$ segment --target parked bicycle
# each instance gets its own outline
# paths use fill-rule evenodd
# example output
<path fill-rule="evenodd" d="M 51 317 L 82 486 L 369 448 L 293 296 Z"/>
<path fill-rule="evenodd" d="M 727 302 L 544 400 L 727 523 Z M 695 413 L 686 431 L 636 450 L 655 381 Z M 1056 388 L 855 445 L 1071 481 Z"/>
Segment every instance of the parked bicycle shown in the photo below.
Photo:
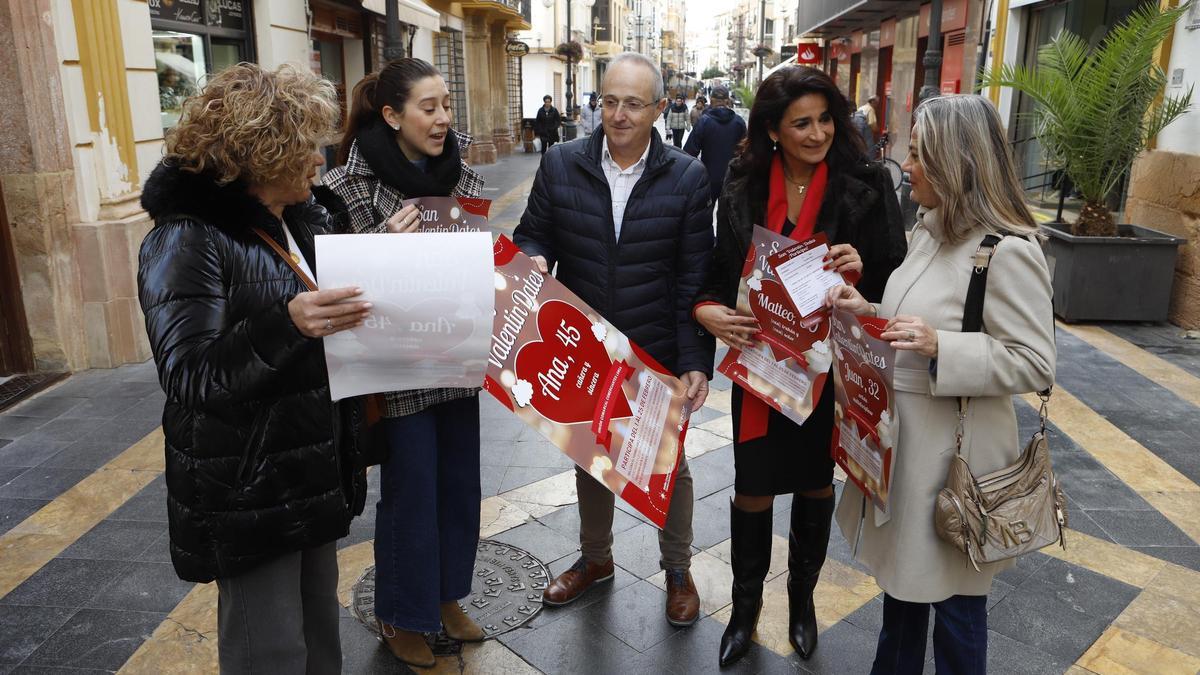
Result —
<path fill-rule="evenodd" d="M 873 158 L 878 158 L 887 170 L 891 178 L 894 189 L 899 196 L 901 192 L 901 186 L 906 182 L 908 178 L 902 169 L 900 164 L 886 155 L 886 150 L 890 143 L 890 138 L 888 132 L 883 132 L 880 137 L 877 143 L 873 145 L 869 154 Z"/>

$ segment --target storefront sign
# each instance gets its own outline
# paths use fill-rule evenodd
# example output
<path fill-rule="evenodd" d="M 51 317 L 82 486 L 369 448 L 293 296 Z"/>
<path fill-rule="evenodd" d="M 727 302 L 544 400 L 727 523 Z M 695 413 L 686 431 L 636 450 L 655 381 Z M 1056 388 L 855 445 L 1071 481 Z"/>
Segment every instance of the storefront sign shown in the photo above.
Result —
<path fill-rule="evenodd" d="M 940 32 L 945 33 L 965 28 L 967 16 L 967 0 L 943 0 Z M 929 36 L 930 12 L 930 5 L 927 3 L 920 6 L 918 33 L 918 37 L 925 37 Z"/>
<path fill-rule="evenodd" d="M 519 41 L 507 41 L 505 48 L 506 54 L 510 56 L 521 57 L 527 55 L 530 51 L 529 46 L 527 43 Z"/>
<path fill-rule="evenodd" d="M 895 42 L 896 28 L 896 18 L 890 18 L 882 21 L 880 28 L 880 47 L 886 47 L 893 46 Z"/>
<path fill-rule="evenodd" d="M 822 63 L 822 47 L 819 45 L 807 43 L 797 45 L 797 63 L 801 65 L 820 66 Z"/>
<path fill-rule="evenodd" d="M 248 0 L 207 0 L 208 25 L 237 30 L 245 30 L 245 5 Z"/>
<path fill-rule="evenodd" d="M 149 0 L 148 5 L 152 19 L 161 19 L 194 24 L 204 25 L 204 15 L 200 0 Z"/>

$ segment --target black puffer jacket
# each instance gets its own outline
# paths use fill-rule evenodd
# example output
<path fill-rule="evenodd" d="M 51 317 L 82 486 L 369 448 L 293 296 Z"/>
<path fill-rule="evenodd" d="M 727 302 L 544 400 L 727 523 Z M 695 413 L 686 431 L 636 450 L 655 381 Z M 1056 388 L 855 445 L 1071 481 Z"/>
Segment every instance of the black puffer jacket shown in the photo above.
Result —
<path fill-rule="evenodd" d="M 544 255 L 551 267 L 558 262 L 557 278 L 672 373 L 698 371 L 712 375 L 714 343 L 691 318 L 691 308 L 709 262 L 713 243 L 711 206 L 706 171 L 700 162 L 678 149 L 664 145 L 657 132 L 653 133 L 644 171 L 631 193 L 625 208 L 619 243 L 615 236 L 610 189 L 601 165 L 604 134 L 599 130 L 590 137 L 552 147 L 543 158 L 534 181 L 527 208 L 514 235 L 516 244 L 529 256 Z"/>
<path fill-rule="evenodd" d="M 180 578 L 200 582 L 238 575 L 278 555 L 323 544 L 345 535 L 352 516 L 362 512 L 366 481 L 345 443 L 335 442 L 344 432 L 338 408 L 330 400 L 322 342 L 299 334 L 288 314 L 287 302 L 306 288 L 290 267 L 250 230 L 257 224 L 286 247 L 285 236 L 277 220 L 238 182 L 221 187 L 210 178 L 160 163 L 146 182 L 141 202 L 156 223 L 141 245 L 139 260 L 139 297 L 161 383 L 167 395 L 163 424 L 166 441 L 166 476 L 172 560 Z M 311 201 L 285 209 L 284 218 L 306 259 L 313 263 L 314 235 L 327 230 L 327 212 Z"/>
<path fill-rule="evenodd" d="M 890 274 L 904 259 L 908 247 L 901 215 L 890 177 L 881 164 L 863 162 L 847 170 L 830 172 L 815 230 L 824 233 L 832 244 L 848 243 L 856 248 L 863 260 L 863 274 L 856 288 L 871 302 L 879 302 Z M 714 301 L 730 307 L 735 306 L 744 261 L 752 238 L 754 225 L 764 223 L 767 199 L 764 186 L 750 186 L 747 176 L 729 177 L 722 191 L 717 210 L 717 243 L 711 268 L 697 301 Z"/>

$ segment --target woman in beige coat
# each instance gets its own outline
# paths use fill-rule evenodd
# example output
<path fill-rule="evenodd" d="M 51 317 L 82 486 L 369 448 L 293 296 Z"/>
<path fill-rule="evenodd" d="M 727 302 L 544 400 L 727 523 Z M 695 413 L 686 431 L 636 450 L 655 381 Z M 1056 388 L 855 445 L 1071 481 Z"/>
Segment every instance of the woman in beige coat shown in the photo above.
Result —
<path fill-rule="evenodd" d="M 933 98 L 917 109 L 906 169 L 912 175 L 912 198 L 922 206 L 905 261 L 889 278 L 881 304 L 871 305 L 852 287 L 831 290 L 830 303 L 858 314 L 873 314 L 890 319 L 884 336 L 896 349 L 895 387 L 899 433 L 888 515 L 868 506 L 861 492 L 848 482 L 837 510 L 837 520 L 857 559 L 869 566 L 885 593 L 884 618 L 873 673 L 922 673 L 930 603 L 935 609 L 934 650 L 938 673 L 983 673 L 987 662 L 986 598 L 993 576 L 1005 565 L 983 565 L 977 572 L 962 553 L 936 537 L 933 518 L 935 497 L 943 485 L 955 450 L 959 397 L 970 397 L 962 451 L 975 475 L 990 473 L 1016 461 L 1021 447 L 1011 395 L 1043 390 L 1054 382 L 1055 352 L 1049 271 L 1036 237 L 1037 225 L 1024 202 L 998 114 L 986 97 L 966 95 Z M 1004 235 L 991 260 L 985 298 L 982 333 L 960 332 L 974 251 L 989 232 Z"/>

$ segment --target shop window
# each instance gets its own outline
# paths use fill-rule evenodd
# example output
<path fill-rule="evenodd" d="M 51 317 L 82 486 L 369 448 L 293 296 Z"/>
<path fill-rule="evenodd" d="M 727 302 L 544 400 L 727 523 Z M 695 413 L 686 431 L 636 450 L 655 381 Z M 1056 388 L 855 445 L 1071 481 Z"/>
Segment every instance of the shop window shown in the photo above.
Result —
<path fill-rule="evenodd" d="M 203 38 L 198 35 L 165 31 L 154 31 L 153 40 L 158 81 L 162 127 L 166 129 L 174 126 L 180 117 L 184 100 L 198 91 L 198 87 L 207 71 Z"/>
<path fill-rule="evenodd" d="M 470 133 L 467 106 L 463 39 L 461 31 L 443 27 L 443 31 L 434 34 L 434 43 L 435 65 L 444 77 L 451 95 L 454 128 L 464 133 Z"/>
<path fill-rule="evenodd" d="M 254 60 L 251 33 L 250 0 L 148 0 L 148 6 L 151 19 L 152 35 L 158 79 L 161 119 L 164 131 L 178 122 L 184 100 L 198 91 L 207 76 L 239 62 Z"/>

